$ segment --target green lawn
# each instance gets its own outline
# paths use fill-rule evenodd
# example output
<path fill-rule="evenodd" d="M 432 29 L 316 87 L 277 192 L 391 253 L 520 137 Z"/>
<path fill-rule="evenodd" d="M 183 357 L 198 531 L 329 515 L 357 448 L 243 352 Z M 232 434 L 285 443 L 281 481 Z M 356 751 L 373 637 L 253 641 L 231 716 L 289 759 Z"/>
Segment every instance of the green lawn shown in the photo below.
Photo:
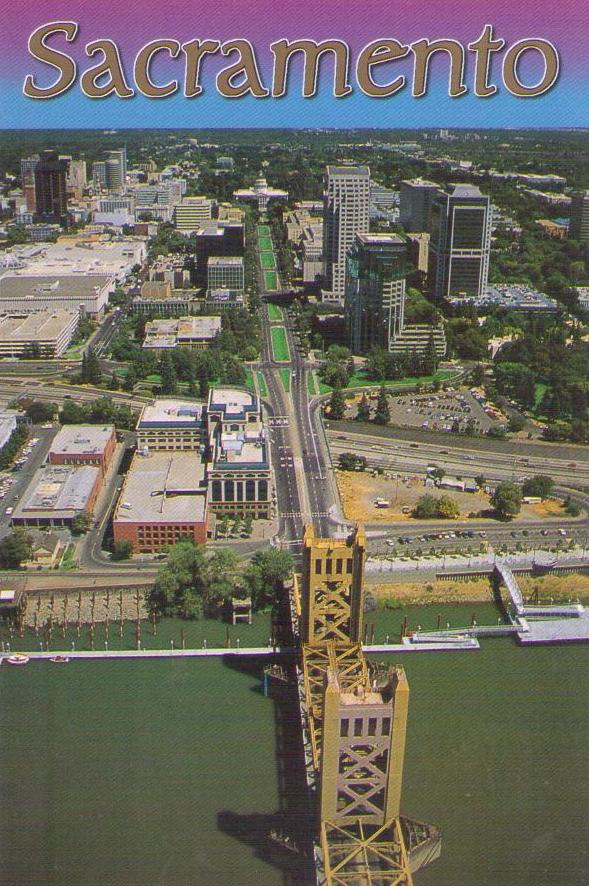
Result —
<path fill-rule="evenodd" d="M 277 361 L 286 362 L 290 360 L 290 354 L 286 334 L 285 327 L 279 326 L 271 328 L 272 347 L 274 358 Z"/>
<path fill-rule="evenodd" d="M 537 409 L 546 391 L 548 386 L 544 383 L 537 383 L 535 386 L 535 401 L 534 408 Z"/>
<path fill-rule="evenodd" d="M 284 319 L 282 309 L 278 306 L 272 303 L 268 303 L 268 313 L 270 321 L 281 321 Z"/>
<path fill-rule="evenodd" d="M 271 270 L 276 268 L 276 261 L 273 252 L 260 252 L 260 258 L 261 266 L 263 270 Z"/>
<path fill-rule="evenodd" d="M 352 375 L 347 383 L 346 388 L 378 387 L 383 384 L 388 388 L 400 387 L 404 386 L 422 384 L 430 384 L 434 381 L 441 381 L 448 380 L 457 374 L 452 370 L 440 370 L 433 375 L 418 377 L 407 377 L 402 379 L 392 380 L 370 380 L 366 375 L 362 369 Z M 318 379 L 317 381 L 321 393 L 328 393 L 333 389 Z"/>
<path fill-rule="evenodd" d="M 270 231 L 270 227 L 267 225 L 260 224 L 262 225 L 258 225 L 257 229 L 258 233 L 258 236 L 263 236 L 270 237 L 271 232 Z"/>
<path fill-rule="evenodd" d="M 252 370 L 246 369 L 246 385 L 251 392 L 255 392 L 254 378 Z"/>
<path fill-rule="evenodd" d="M 307 374 L 307 388 L 309 395 L 313 396 L 317 394 L 317 390 L 315 378 L 314 373 L 310 371 Z"/>
<path fill-rule="evenodd" d="M 259 391 L 261 397 L 268 397 L 268 392 L 266 382 L 262 372 L 257 372 L 257 379 Z"/>
<path fill-rule="evenodd" d="M 282 384 L 286 393 L 290 393 L 290 387 L 291 371 L 288 369 L 280 369 L 279 373 Z"/>
<path fill-rule="evenodd" d="M 276 291 L 278 288 L 278 277 L 276 271 L 264 271 L 264 277 L 265 289 L 268 291 Z"/>
<path fill-rule="evenodd" d="M 273 252 L 273 246 L 272 239 L 268 237 L 260 237 L 258 241 L 259 249 L 262 252 Z"/>

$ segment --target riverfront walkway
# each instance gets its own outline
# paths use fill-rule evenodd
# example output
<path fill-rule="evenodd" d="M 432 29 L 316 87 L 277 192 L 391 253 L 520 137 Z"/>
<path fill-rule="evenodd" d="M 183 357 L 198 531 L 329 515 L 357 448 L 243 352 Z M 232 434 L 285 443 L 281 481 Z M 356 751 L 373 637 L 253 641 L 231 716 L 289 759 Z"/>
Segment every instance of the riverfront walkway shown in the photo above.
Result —
<path fill-rule="evenodd" d="M 266 647 L 260 647 L 189 649 L 93 650 L 77 650 L 23 651 L 4 651 L 0 656 L 0 664 L 13 654 L 25 655 L 31 660 L 50 660 L 56 657 L 65 657 L 70 660 L 115 660 L 119 659 L 136 660 L 174 658 L 207 658 L 231 656 L 250 656 L 297 655 L 300 650 L 295 647 Z M 463 642 L 457 642 L 457 637 L 445 639 L 441 636 L 437 642 L 414 642 L 409 638 L 404 638 L 403 643 L 386 643 L 365 645 L 361 648 L 368 654 L 384 653 L 393 654 L 422 651 L 453 651 L 479 648 L 478 642 L 473 637 L 466 637 L 466 630 L 455 634 L 461 634 Z"/>

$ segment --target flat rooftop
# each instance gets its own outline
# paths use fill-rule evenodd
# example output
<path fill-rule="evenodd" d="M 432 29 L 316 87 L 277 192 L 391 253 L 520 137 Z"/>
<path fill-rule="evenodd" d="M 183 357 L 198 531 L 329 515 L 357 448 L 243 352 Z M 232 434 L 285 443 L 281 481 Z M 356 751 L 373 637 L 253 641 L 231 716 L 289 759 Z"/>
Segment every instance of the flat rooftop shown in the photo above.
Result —
<path fill-rule="evenodd" d="M 234 266 L 239 267 L 243 265 L 243 257 L 239 256 L 210 256 L 207 262 L 208 267 L 215 266 Z"/>
<path fill-rule="evenodd" d="M 403 245 L 407 241 L 397 234 L 391 233 L 357 233 L 356 235 L 357 239 L 366 244 L 384 245 L 387 244 L 398 244 Z"/>
<path fill-rule="evenodd" d="M 116 523 L 189 523 L 204 522 L 206 515 L 206 491 L 205 466 L 198 453 L 178 452 L 153 452 L 147 456 L 135 455 L 124 484 L 114 518 Z"/>
<path fill-rule="evenodd" d="M 92 274 L 84 276 L 62 276 L 38 275 L 30 274 L 26 271 L 11 271 L 0 278 L 0 300 L 19 299 L 31 299 L 32 303 L 37 298 L 41 299 L 67 297 L 79 298 L 80 300 L 94 296 L 110 284 L 111 276 L 99 274 Z"/>
<path fill-rule="evenodd" d="M 37 470 L 14 511 L 13 519 L 23 518 L 73 516 L 87 509 L 87 505 L 99 477 L 99 468 L 91 466 L 76 467 L 48 465 Z"/>
<path fill-rule="evenodd" d="M 55 243 L 40 243 L 37 248 L 26 247 L 13 249 L 11 254 L 18 258 L 25 264 L 25 273 L 44 276 L 50 274 L 74 275 L 97 274 L 108 276 L 119 275 L 144 252 L 146 239 L 125 237 L 124 239 L 104 241 L 81 236 L 77 238 L 64 238 Z"/>
<path fill-rule="evenodd" d="M 171 337 L 180 343 L 184 340 L 189 341 L 193 339 L 199 341 L 207 341 L 213 339 L 220 331 L 222 322 L 220 316 L 194 316 L 172 319 L 165 318 L 152 320 L 146 324 L 146 344 L 150 338 L 165 336 Z"/>
<path fill-rule="evenodd" d="M 114 432 L 114 426 L 76 425 L 62 427 L 56 436 L 50 448 L 50 454 L 91 455 L 103 453 Z"/>
<path fill-rule="evenodd" d="M 56 311 L 41 311 L 26 315 L 19 313 L 0 314 L 0 342 L 41 342 L 52 341 L 60 337 L 68 328 L 77 317 L 77 312 L 60 310 Z"/>
<path fill-rule="evenodd" d="M 370 172 L 369 167 L 362 165 L 349 165 L 351 166 L 343 165 L 327 165 L 327 174 L 330 176 L 370 176 Z"/>
<path fill-rule="evenodd" d="M 203 415 L 204 403 L 171 399 L 158 399 L 152 404 L 146 405 L 143 409 L 137 425 L 137 429 L 152 427 L 163 427 L 186 428 L 200 426 Z"/>
<path fill-rule="evenodd" d="M 263 428 L 259 424 L 254 432 L 238 432 L 224 433 L 220 436 L 219 445 L 215 454 L 216 458 L 214 463 L 215 469 L 240 465 L 254 465 L 262 468 L 268 464 L 267 452 Z M 219 460 L 222 455 L 224 460 Z"/>
<path fill-rule="evenodd" d="M 257 397 L 249 391 L 235 388 L 215 387 L 211 389 L 209 396 L 209 409 L 216 410 L 223 410 L 226 416 L 243 414 L 245 410 L 251 411 L 257 407 Z"/>

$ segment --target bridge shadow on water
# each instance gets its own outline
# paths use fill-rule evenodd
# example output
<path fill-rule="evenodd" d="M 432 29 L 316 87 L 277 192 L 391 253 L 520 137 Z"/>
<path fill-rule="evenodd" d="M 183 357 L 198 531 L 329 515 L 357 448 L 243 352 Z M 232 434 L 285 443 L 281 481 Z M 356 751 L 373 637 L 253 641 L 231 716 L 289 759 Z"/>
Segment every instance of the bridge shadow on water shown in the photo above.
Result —
<path fill-rule="evenodd" d="M 269 663 L 281 665 L 289 681 L 272 680 L 267 703 L 274 706 L 276 738 L 276 764 L 279 793 L 279 808 L 275 811 L 244 814 L 223 810 L 218 813 L 217 822 L 219 829 L 250 847 L 257 857 L 273 865 L 281 872 L 284 886 L 304 886 L 315 882 L 312 843 L 315 832 L 315 812 L 310 806 L 306 781 L 295 670 L 295 656 L 253 657 L 233 656 L 229 653 L 223 659 L 225 666 L 259 679 L 259 685 L 253 688 L 253 692 L 262 692 L 264 669 Z M 289 623 L 288 611 L 281 607 L 275 619 L 275 636 L 278 644 L 284 646 L 293 642 L 286 627 Z"/>

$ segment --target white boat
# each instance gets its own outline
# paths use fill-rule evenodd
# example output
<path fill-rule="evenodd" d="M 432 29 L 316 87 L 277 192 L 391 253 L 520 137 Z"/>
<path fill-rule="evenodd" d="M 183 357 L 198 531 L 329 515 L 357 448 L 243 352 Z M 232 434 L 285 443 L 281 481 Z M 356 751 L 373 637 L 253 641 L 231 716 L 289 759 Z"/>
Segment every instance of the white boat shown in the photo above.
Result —
<path fill-rule="evenodd" d="M 28 664 L 30 660 L 29 656 L 19 653 L 15 653 L 5 658 L 7 662 L 12 665 L 24 665 Z"/>
<path fill-rule="evenodd" d="M 55 663 L 69 663 L 70 659 L 68 656 L 62 655 L 56 655 L 49 658 L 50 662 Z"/>

